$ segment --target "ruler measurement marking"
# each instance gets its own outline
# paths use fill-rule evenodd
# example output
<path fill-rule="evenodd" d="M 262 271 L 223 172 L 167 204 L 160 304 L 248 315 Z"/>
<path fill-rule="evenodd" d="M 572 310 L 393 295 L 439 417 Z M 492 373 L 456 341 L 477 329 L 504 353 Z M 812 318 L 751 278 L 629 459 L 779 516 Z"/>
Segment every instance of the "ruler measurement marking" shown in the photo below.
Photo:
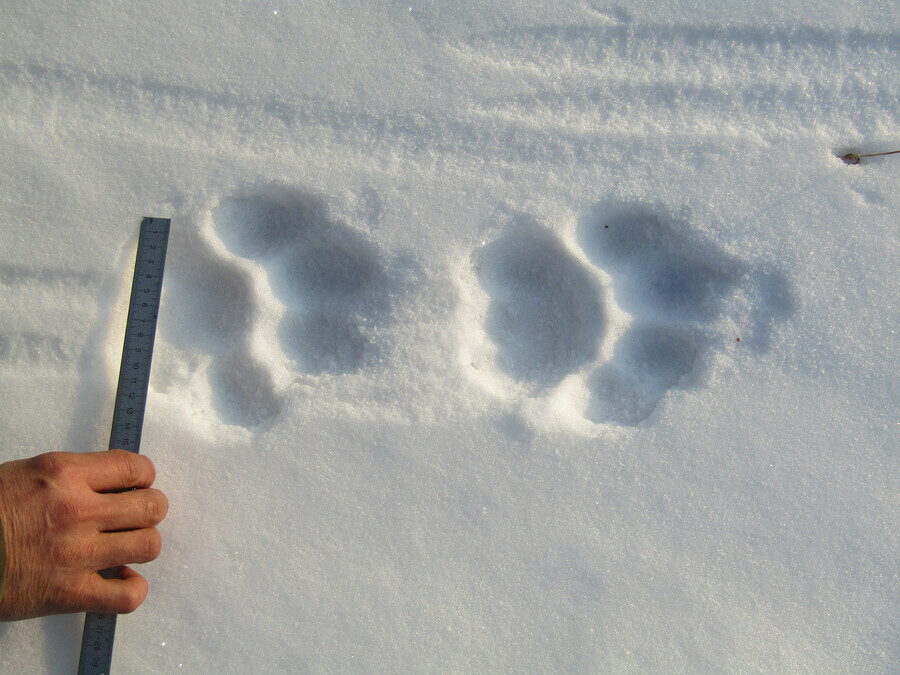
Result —
<path fill-rule="evenodd" d="M 170 223 L 170 219 L 144 218 L 142 221 L 137 250 L 115 401 L 109 447 L 123 449 L 135 453 L 139 452 L 160 299 Z M 110 673 L 117 614 L 88 612 L 86 616 L 78 671 L 78 675 L 97 675 Z M 116 568 L 100 571 L 101 576 L 108 578 L 115 576 Z"/>

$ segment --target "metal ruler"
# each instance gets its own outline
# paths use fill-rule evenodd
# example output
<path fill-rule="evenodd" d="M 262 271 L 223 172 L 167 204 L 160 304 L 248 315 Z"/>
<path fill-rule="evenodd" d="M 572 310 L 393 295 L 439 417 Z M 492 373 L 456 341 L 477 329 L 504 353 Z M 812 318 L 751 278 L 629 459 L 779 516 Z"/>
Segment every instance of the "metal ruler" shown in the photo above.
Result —
<path fill-rule="evenodd" d="M 161 293 L 170 224 L 170 219 L 146 217 L 142 220 L 139 237 L 116 396 L 109 447 L 123 449 L 135 453 L 139 452 L 143 419 L 145 411 L 151 364 Z M 86 616 L 78 671 L 79 675 L 97 675 L 110 673 L 113 645 L 117 615 L 113 613 L 96 613 L 88 612 Z M 106 578 L 112 578 L 116 572 L 115 568 L 99 572 Z"/>

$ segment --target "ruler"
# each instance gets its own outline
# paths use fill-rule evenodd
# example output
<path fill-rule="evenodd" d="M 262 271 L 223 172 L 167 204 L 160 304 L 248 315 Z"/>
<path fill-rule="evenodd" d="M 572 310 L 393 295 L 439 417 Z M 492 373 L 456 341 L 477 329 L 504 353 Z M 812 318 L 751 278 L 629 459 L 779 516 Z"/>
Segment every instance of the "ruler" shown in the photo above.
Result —
<path fill-rule="evenodd" d="M 170 224 L 170 219 L 146 217 L 142 220 L 139 237 L 116 396 L 109 447 L 123 449 L 135 453 L 139 452 L 143 419 L 145 411 L 151 364 L 161 293 Z M 79 675 L 97 675 L 110 673 L 113 645 L 117 615 L 113 613 L 98 613 L 88 612 L 86 616 L 78 671 Z M 117 573 L 115 568 L 99 572 L 106 578 L 112 578 Z"/>

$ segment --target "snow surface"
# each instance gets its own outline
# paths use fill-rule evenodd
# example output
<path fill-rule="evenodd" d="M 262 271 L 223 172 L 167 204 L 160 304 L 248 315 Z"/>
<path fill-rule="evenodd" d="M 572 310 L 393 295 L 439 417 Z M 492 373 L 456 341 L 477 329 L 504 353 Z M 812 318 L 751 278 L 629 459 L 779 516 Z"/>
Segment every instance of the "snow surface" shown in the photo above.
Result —
<path fill-rule="evenodd" d="M 900 501 L 898 376 L 900 159 L 887 156 L 850 167 L 835 154 L 900 149 L 900 10 L 894 2 L 743 1 L 517 2 L 5 2 L 0 9 L 0 460 L 57 450 L 105 449 L 138 223 L 145 214 L 174 219 L 143 445 L 171 502 L 161 559 L 141 568 L 152 588 L 145 605 L 119 622 L 114 660 L 116 672 L 900 672 Z M 82 617 L 64 616 L 0 626 L 0 671 L 74 672 Z"/>

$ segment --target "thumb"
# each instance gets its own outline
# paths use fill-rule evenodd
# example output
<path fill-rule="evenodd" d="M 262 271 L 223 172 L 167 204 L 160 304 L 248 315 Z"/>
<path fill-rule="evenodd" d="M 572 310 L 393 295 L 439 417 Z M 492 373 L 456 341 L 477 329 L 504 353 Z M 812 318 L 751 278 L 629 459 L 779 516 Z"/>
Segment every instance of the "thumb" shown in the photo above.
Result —
<path fill-rule="evenodd" d="M 143 576 L 126 566 L 120 566 L 111 578 L 104 578 L 98 573 L 92 574 L 86 589 L 88 607 L 85 611 L 103 612 L 123 614 L 132 612 L 140 606 L 148 594 L 148 585 Z"/>

